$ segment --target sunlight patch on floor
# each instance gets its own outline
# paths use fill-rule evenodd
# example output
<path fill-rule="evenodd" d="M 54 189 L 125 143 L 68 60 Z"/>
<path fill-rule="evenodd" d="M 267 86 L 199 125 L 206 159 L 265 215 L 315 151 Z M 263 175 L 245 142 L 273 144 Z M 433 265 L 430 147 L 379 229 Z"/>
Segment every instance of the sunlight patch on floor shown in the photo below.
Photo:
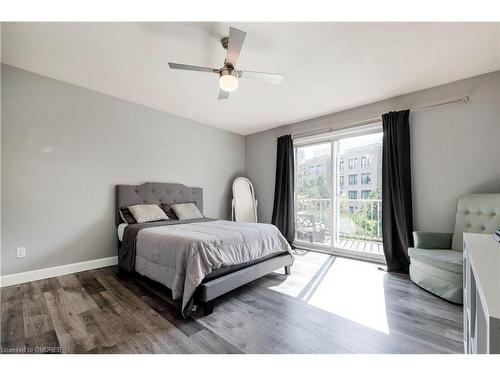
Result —
<path fill-rule="evenodd" d="M 376 264 L 337 257 L 328 256 L 323 254 L 307 253 L 305 260 L 309 257 L 310 262 L 301 262 L 300 268 L 292 269 L 292 275 L 280 284 L 268 288 L 300 299 L 312 306 L 342 317 L 367 327 L 389 334 L 389 330 L 386 312 L 384 285 L 384 272 L 379 270 Z"/>
<path fill-rule="evenodd" d="M 307 299 L 308 304 L 371 328 L 389 334 L 389 329 L 387 320 L 383 280 L 384 272 L 378 270 L 376 265 L 368 263 L 340 258 L 337 258 L 315 290 Z"/>

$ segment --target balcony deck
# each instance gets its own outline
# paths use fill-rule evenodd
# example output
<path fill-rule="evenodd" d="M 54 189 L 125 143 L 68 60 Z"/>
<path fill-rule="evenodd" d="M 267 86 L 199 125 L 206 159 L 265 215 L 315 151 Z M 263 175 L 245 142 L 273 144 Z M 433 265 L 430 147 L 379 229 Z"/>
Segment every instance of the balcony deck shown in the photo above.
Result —
<path fill-rule="evenodd" d="M 382 243 L 378 242 L 361 240 L 349 239 L 342 239 L 335 242 L 335 247 L 339 249 L 343 249 L 357 252 L 383 256 L 383 247 Z M 320 245 L 328 247 L 331 247 L 331 239 L 327 238 L 323 243 L 313 243 L 316 245 Z"/>
<path fill-rule="evenodd" d="M 335 242 L 335 247 L 338 248 L 354 251 L 364 252 L 374 254 L 383 255 L 383 248 L 382 243 L 378 242 L 367 241 L 357 240 L 342 239 Z M 328 245 L 330 245 L 330 241 L 328 241 Z"/>

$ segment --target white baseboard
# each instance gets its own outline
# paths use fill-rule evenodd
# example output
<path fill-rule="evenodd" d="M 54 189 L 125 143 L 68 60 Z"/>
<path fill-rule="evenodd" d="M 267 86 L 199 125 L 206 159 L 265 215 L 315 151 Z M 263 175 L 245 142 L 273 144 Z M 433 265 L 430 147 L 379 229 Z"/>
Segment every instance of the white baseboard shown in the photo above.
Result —
<path fill-rule="evenodd" d="M 118 256 L 103 258 L 87 261 L 58 266 L 35 270 L 13 274 L 3 275 L 0 280 L 0 285 L 1 287 L 19 284 L 63 275 L 99 268 L 115 265 L 118 263 Z"/>

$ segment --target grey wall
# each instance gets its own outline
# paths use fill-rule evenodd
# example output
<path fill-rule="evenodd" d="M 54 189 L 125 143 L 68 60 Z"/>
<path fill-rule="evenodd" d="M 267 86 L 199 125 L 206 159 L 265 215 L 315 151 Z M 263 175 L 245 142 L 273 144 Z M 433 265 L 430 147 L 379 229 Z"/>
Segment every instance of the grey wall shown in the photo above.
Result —
<path fill-rule="evenodd" d="M 467 104 L 450 105 L 431 109 L 412 112 L 411 117 L 413 194 L 415 229 L 424 230 L 451 231 L 454 223 L 456 200 L 459 195 L 467 193 L 500 192 L 500 123 L 499 118 L 500 88 L 500 71 L 480 76 L 413 93 L 349 110 L 247 136 L 246 141 L 246 174 L 253 181 L 259 203 L 260 220 L 266 222 L 271 220 L 274 187 L 275 169 L 276 137 L 285 134 L 332 127 L 336 129 L 344 128 L 346 124 L 376 116 L 391 110 L 403 109 L 470 94 L 471 102 Z M 336 94 L 334 89 L 332 95 Z"/>
<path fill-rule="evenodd" d="M 226 219 L 229 215 L 230 185 L 234 176 L 244 173 L 244 137 L 138 105 L 8 66 L 2 65 L 1 130 L 2 204 L 2 275 L 117 255 L 114 221 L 114 185 L 121 183 L 137 184 L 145 181 L 178 182 L 186 185 L 203 187 L 205 215 Z M 27 246 L 27 258 L 15 259 L 15 247 Z"/>

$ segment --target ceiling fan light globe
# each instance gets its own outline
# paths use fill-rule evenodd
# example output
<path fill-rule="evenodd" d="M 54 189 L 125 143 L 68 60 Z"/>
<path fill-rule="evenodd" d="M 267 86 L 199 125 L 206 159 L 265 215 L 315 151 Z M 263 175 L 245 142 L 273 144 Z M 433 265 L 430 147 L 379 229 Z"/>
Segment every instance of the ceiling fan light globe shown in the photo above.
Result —
<path fill-rule="evenodd" d="M 221 75 L 219 79 L 219 85 L 221 90 L 223 90 L 227 92 L 231 92 L 235 91 L 238 87 L 238 78 L 233 75 L 230 74 L 226 75 Z"/>

